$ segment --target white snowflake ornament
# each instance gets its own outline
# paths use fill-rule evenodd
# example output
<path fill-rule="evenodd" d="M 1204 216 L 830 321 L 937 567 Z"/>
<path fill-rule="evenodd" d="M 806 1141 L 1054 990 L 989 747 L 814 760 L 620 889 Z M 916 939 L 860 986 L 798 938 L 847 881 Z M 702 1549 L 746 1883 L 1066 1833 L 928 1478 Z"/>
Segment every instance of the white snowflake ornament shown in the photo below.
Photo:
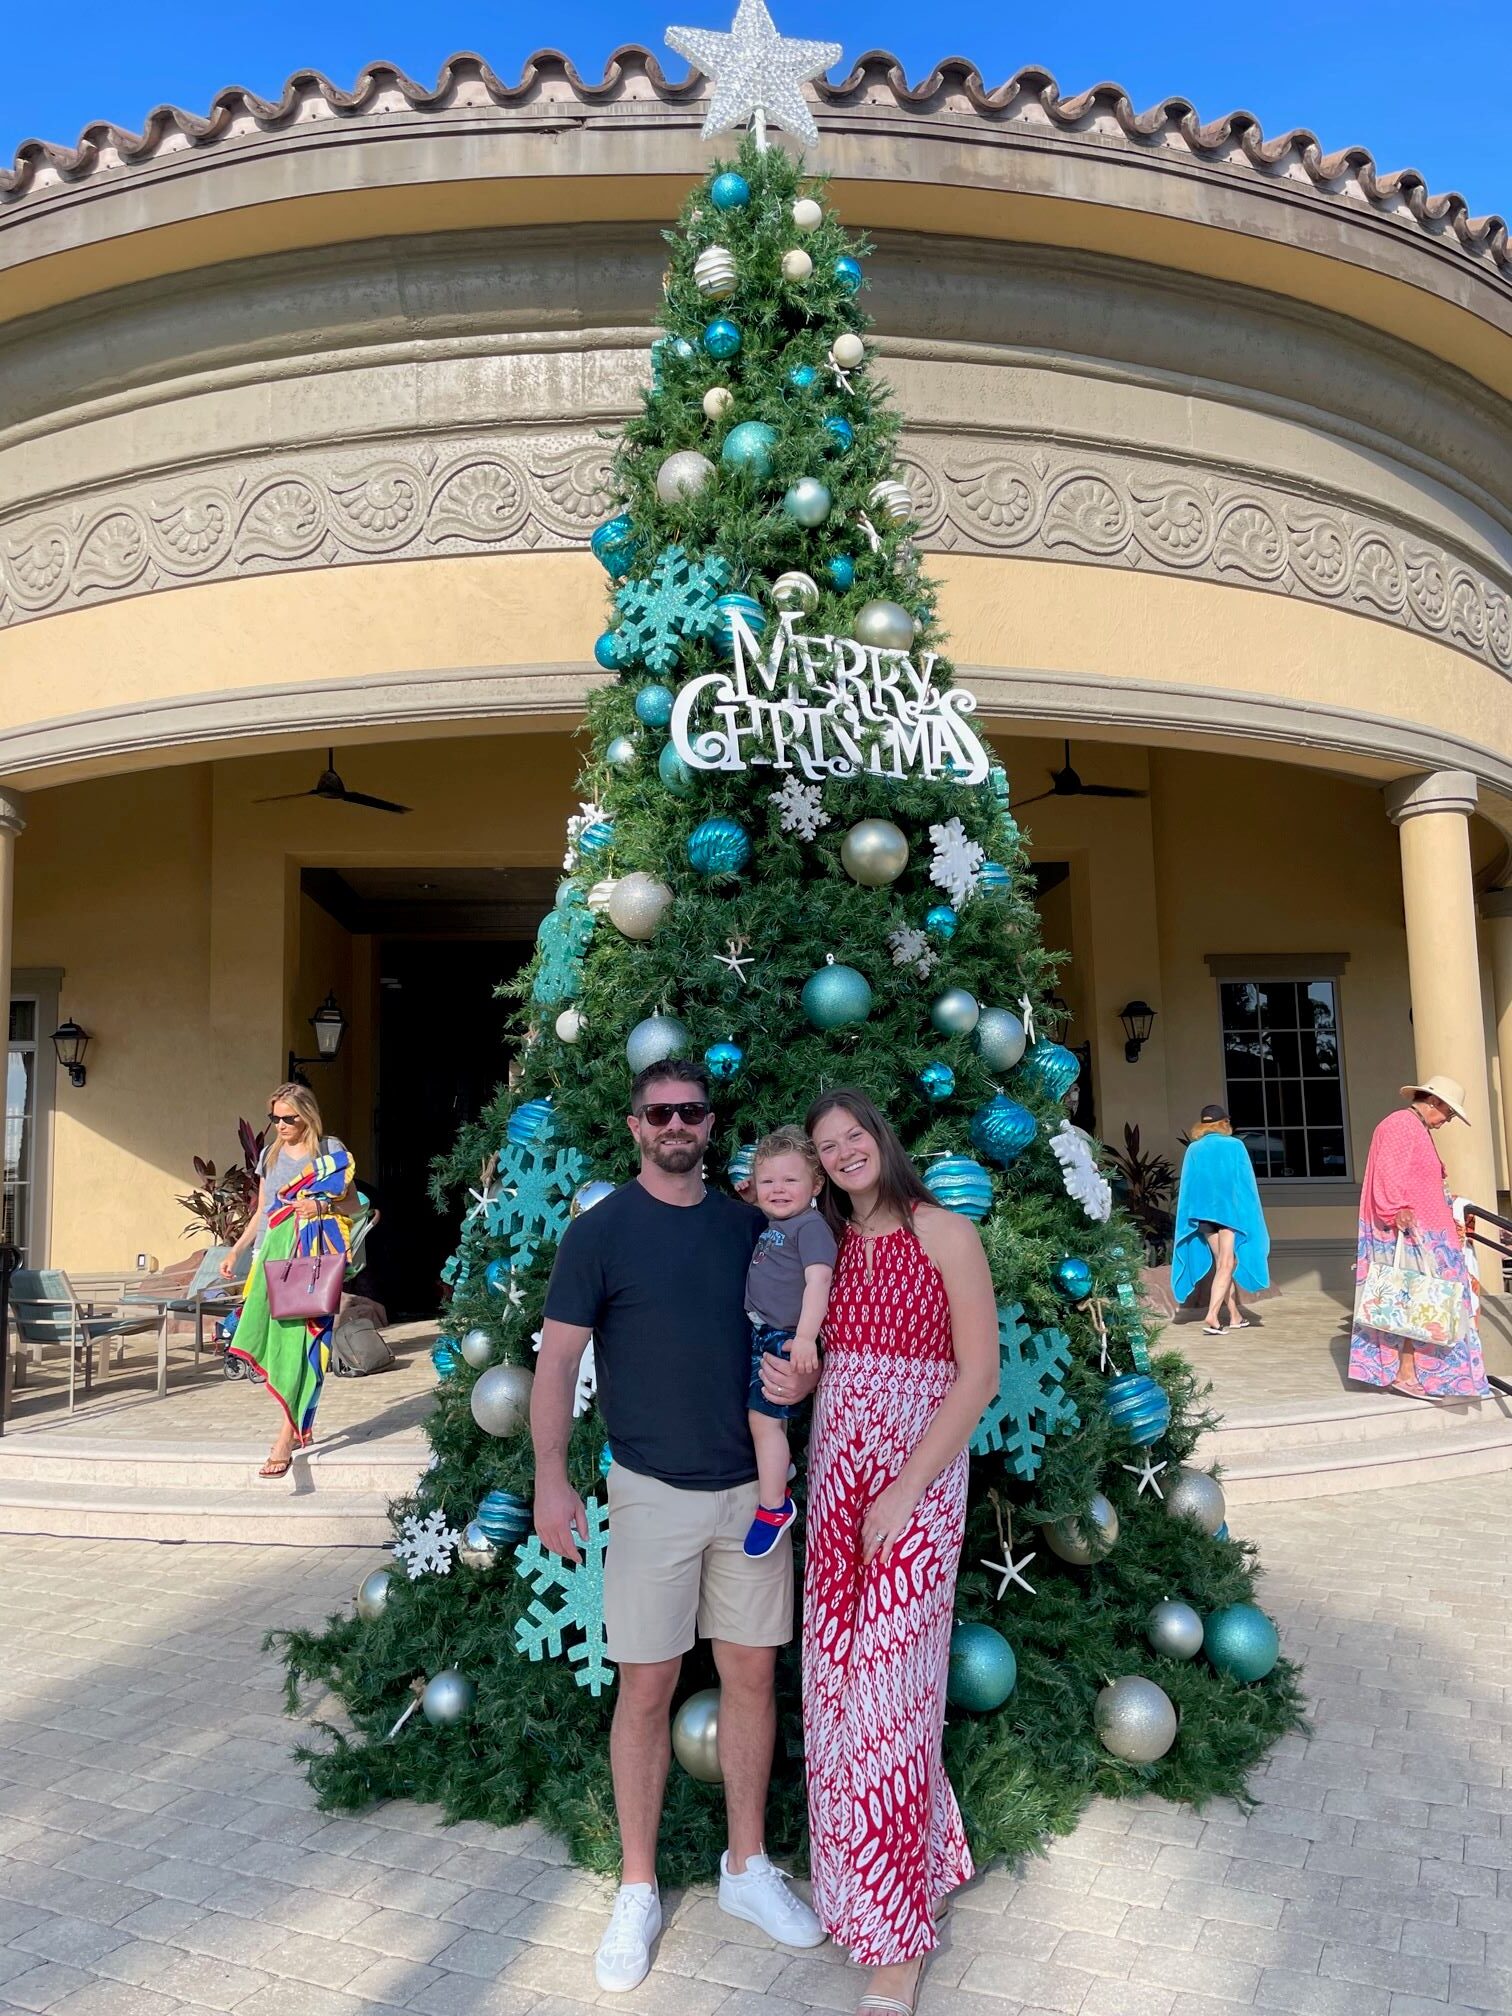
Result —
<path fill-rule="evenodd" d="M 1064 1185 L 1068 1194 L 1079 1203 L 1090 1220 L 1105 1223 L 1111 1215 L 1112 1197 L 1110 1185 L 1098 1169 L 1089 1138 L 1064 1119 L 1050 1139 L 1049 1146 L 1062 1168 Z"/>
<path fill-rule="evenodd" d="M 823 810 L 821 788 L 816 784 L 804 784 L 795 776 L 788 776 L 780 791 L 769 794 L 770 802 L 778 807 L 781 831 L 796 832 L 804 841 L 812 841 L 820 829 L 830 823 L 829 815 Z"/>
<path fill-rule="evenodd" d="M 960 909 L 976 892 L 980 868 L 985 858 L 982 846 L 968 837 L 958 816 L 929 827 L 929 836 L 934 845 L 930 880 L 946 892 L 955 908 Z"/>
<path fill-rule="evenodd" d="M 459 1534 L 448 1526 L 443 1511 L 435 1510 L 423 1517 L 409 1515 L 402 1522 L 400 1539 L 395 1543 L 393 1551 L 397 1559 L 404 1563 L 409 1579 L 415 1582 L 430 1572 L 445 1574 L 450 1572 L 452 1554 L 461 1540 Z"/>
<path fill-rule="evenodd" d="M 899 967 L 912 966 L 920 977 L 928 977 L 937 963 L 937 954 L 924 932 L 912 926 L 900 926 L 888 935 L 887 941 L 894 964 Z"/>
<path fill-rule="evenodd" d="M 579 1418 L 587 1413 L 595 1398 L 597 1389 L 594 1341 L 591 1334 L 580 1363 L 574 1397 L 573 1418 Z M 533 1349 L 538 1355 L 542 1347 L 543 1331 L 539 1330 L 533 1334 Z"/>

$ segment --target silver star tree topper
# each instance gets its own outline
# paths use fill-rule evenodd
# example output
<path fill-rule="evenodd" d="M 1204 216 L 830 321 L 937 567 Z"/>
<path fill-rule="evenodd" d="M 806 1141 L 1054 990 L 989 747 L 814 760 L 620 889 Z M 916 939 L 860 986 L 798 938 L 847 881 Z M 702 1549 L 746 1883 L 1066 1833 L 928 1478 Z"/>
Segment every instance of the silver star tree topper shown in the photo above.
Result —
<path fill-rule="evenodd" d="M 704 139 L 753 119 L 758 147 L 764 148 L 766 118 L 811 145 L 818 144 L 818 130 L 801 89 L 802 83 L 820 76 L 842 58 L 842 45 L 779 36 L 764 0 L 741 0 L 730 34 L 676 26 L 667 29 L 665 42 L 711 80 L 714 89 L 702 133 Z"/>

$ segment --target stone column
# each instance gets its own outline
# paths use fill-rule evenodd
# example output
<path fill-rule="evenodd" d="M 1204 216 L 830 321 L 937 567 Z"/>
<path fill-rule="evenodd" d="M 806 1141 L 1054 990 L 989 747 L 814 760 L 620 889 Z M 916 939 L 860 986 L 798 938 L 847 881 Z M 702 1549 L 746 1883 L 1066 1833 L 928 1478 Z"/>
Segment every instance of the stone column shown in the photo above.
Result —
<path fill-rule="evenodd" d="M 1469 818 L 1477 802 L 1477 782 L 1469 771 L 1441 771 L 1397 781 L 1385 787 L 1386 809 L 1399 834 L 1417 1077 L 1440 1074 L 1457 1079 L 1465 1088 L 1469 1128 L 1453 1123 L 1434 1136 L 1444 1160 L 1451 1189 L 1494 1209 L 1497 1197 L 1476 919 L 1469 842 Z"/>
<path fill-rule="evenodd" d="M 1492 969 L 1493 998 L 1499 1062 L 1504 1135 L 1508 1157 L 1512 1162 L 1512 887 L 1487 892 L 1482 898 L 1480 907 Z"/>
<path fill-rule="evenodd" d="M 13 958 L 14 904 L 14 859 L 16 839 L 25 827 L 24 800 L 16 793 L 0 788 L 0 1004 L 8 1046 L 9 1012 Z M 51 1031 L 38 1030 L 38 1041 L 51 1036 Z"/>

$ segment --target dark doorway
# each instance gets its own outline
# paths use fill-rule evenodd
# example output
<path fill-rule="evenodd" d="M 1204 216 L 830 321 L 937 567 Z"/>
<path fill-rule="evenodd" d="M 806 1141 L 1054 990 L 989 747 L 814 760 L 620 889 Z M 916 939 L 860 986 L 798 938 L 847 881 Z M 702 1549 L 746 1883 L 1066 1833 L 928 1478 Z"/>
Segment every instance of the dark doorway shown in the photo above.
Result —
<path fill-rule="evenodd" d="M 386 939 L 381 942 L 379 965 L 378 1077 L 375 1128 L 377 1183 L 383 1225 L 369 1249 L 375 1284 L 392 1320 L 432 1316 L 441 1306 L 440 1270 L 458 1242 L 457 1210 L 439 1214 L 428 1195 L 431 1161 L 451 1147 L 460 1126 L 477 1115 L 506 1076 L 514 1044 L 505 1031 L 516 1004 L 495 997 L 499 983 L 514 977 L 533 950 L 529 940 L 477 941 Z"/>

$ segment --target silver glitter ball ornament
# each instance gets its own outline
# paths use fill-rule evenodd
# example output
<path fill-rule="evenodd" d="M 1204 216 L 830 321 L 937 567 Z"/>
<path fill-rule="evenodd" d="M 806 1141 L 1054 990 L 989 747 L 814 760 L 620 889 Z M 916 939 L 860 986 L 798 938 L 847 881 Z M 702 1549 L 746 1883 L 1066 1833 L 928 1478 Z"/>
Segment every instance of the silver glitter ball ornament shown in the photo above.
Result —
<path fill-rule="evenodd" d="M 830 352 L 833 362 L 843 370 L 853 370 L 861 365 L 865 357 L 865 347 L 861 337 L 851 332 L 845 332 L 836 337 Z"/>
<path fill-rule="evenodd" d="M 495 1564 L 499 1557 L 499 1549 L 488 1537 L 479 1523 L 475 1520 L 468 1523 L 464 1529 L 457 1548 L 457 1556 L 463 1566 L 476 1570 L 487 1569 Z"/>
<path fill-rule="evenodd" d="M 910 493 L 903 483 L 894 479 L 885 479 L 873 487 L 869 495 L 869 501 L 875 511 L 896 523 L 905 522 L 913 516 L 913 505 Z"/>
<path fill-rule="evenodd" d="M 1167 1479 L 1164 1491 L 1164 1509 L 1167 1515 L 1190 1523 L 1209 1536 L 1215 1535 L 1225 1518 L 1225 1500 L 1221 1487 L 1209 1473 L 1179 1466 Z"/>
<path fill-rule="evenodd" d="M 955 987 L 946 990 L 931 1003 L 931 1023 L 938 1032 L 946 1034 L 970 1034 L 976 1026 L 980 1015 L 979 1003 L 965 988 Z"/>
<path fill-rule="evenodd" d="M 447 1669 L 435 1675 L 428 1681 L 421 1699 L 421 1713 L 433 1727 L 448 1727 L 461 1723 L 471 1714 L 476 1701 L 476 1688 L 472 1682 L 454 1669 Z"/>
<path fill-rule="evenodd" d="M 493 1342 L 488 1332 L 481 1328 L 474 1328 L 466 1333 L 461 1340 L 459 1347 L 461 1355 L 466 1363 L 474 1369 L 481 1370 L 487 1367 L 493 1360 Z"/>
<path fill-rule="evenodd" d="M 656 488 L 659 501 L 672 506 L 687 497 L 695 497 L 715 474 L 715 466 L 709 458 L 695 450 L 680 450 L 667 457 L 657 469 Z"/>
<path fill-rule="evenodd" d="M 1175 1599 L 1165 1599 L 1152 1608 L 1146 1621 L 1146 1636 L 1152 1648 L 1164 1657 L 1185 1661 L 1193 1659 L 1203 1647 L 1204 1629 L 1202 1618 L 1191 1604 Z"/>
<path fill-rule="evenodd" d="M 735 293 L 738 285 L 738 270 L 734 256 L 726 247 L 712 244 L 697 256 L 693 269 L 694 282 L 701 295 L 710 300 L 726 299 Z"/>
<path fill-rule="evenodd" d="M 854 619 L 854 634 L 861 643 L 883 650 L 905 652 L 912 646 L 916 629 L 914 619 L 900 603 L 884 599 L 872 599 L 863 604 Z"/>
<path fill-rule="evenodd" d="M 672 1748 L 677 1760 L 692 1778 L 705 1784 L 719 1784 L 724 1780 L 718 1757 L 717 1739 L 720 1693 L 718 1688 L 709 1688 L 690 1696 L 677 1711 L 672 1725 Z"/>
<path fill-rule="evenodd" d="M 533 1375 L 527 1368 L 512 1364 L 491 1366 L 481 1374 L 473 1388 L 470 1398 L 470 1408 L 477 1426 L 487 1434 L 500 1438 L 516 1435 L 528 1425 Z"/>
<path fill-rule="evenodd" d="M 388 1598 L 390 1581 L 390 1570 L 377 1568 L 363 1579 L 356 1594 L 356 1610 L 358 1617 L 366 1621 L 372 1621 L 383 1612 Z"/>
<path fill-rule="evenodd" d="M 840 850 L 842 865 L 853 880 L 865 887 L 883 887 L 895 881 L 906 868 L 909 856 L 909 844 L 903 832 L 892 822 L 878 817 L 858 822 L 847 831 Z"/>
<path fill-rule="evenodd" d="M 817 607 L 819 592 L 817 584 L 811 575 L 800 570 L 791 570 L 780 575 L 772 585 L 772 599 L 779 610 L 808 614 Z"/>
<path fill-rule="evenodd" d="M 636 871 L 618 880 L 607 907 L 610 920 L 626 938 L 645 942 L 654 936 L 672 901 L 672 890 L 665 884 L 650 874 Z"/>
<path fill-rule="evenodd" d="M 1139 1675 L 1127 1675 L 1113 1682 L 1098 1694 L 1094 1709 L 1095 1728 L 1100 1741 L 1109 1752 L 1127 1762 L 1145 1764 L 1157 1761 L 1169 1751 L 1177 1736 L 1177 1715 L 1171 1700 L 1156 1683 Z"/>
<path fill-rule="evenodd" d="M 995 1007 L 983 1007 L 980 1013 L 974 1033 L 975 1045 L 989 1071 L 1000 1073 L 1012 1069 L 1022 1060 L 1026 1046 L 1026 1031 L 1022 1020 L 1011 1011 Z"/>
<path fill-rule="evenodd" d="M 591 1179 L 575 1193 L 570 1206 L 570 1217 L 577 1218 L 595 1207 L 613 1193 L 616 1186 L 605 1179 Z"/>
<path fill-rule="evenodd" d="M 1118 1513 L 1103 1493 L 1094 1493 L 1085 1512 L 1044 1526 L 1041 1530 L 1049 1548 L 1060 1559 L 1074 1565 L 1089 1565 L 1105 1556 L 1116 1543 L 1119 1532 Z"/>
<path fill-rule="evenodd" d="M 689 1040 L 687 1029 L 675 1016 L 657 1014 L 640 1020 L 632 1029 L 626 1042 L 626 1056 L 633 1075 L 649 1065 L 686 1052 Z"/>
<path fill-rule="evenodd" d="M 816 478 L 803 476 L 789 488 L 783 500 L 783 510 L 800 526 L 811 529 L 823 524 L 828 517 L 832 507 L 832 496 L 828 487 Z"/>

